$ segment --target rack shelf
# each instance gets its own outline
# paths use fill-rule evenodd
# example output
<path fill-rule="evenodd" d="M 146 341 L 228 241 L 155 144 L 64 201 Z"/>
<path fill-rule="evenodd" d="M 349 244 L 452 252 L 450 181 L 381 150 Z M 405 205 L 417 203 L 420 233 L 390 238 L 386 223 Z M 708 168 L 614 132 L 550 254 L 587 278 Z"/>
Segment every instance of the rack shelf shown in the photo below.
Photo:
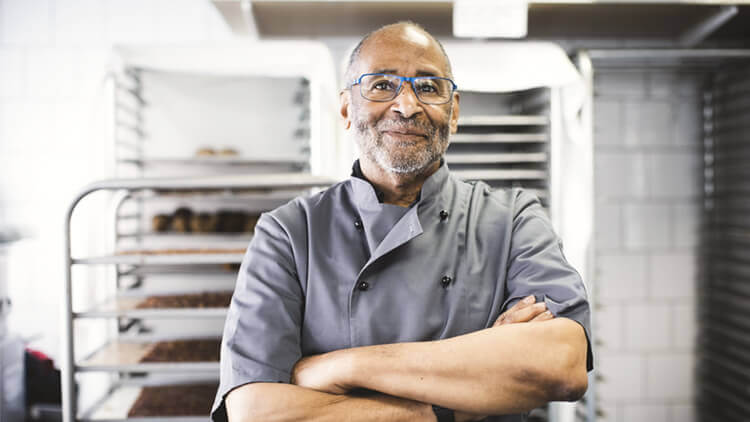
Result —
<path fill-rule="evenodd" d="M 219 369 L 219 361 L 164 362 L 141 362 L 156 346 L 158 342 L 119 341 L 115 340 L 98 349 L 90 356 L 82 360 L 76 367 L 78 371 L 87 372 L 137 372 L 141 373 L 162 372 L 187 373 L 202 372 L 217 373 Z"/>
<path fill-rule="evenodd" d="M 458 177 L 465 180 L 546 180 L 547 176 L 547 172 L 543 170 L 511 169 L 506 170 L 452 170 L 451 172 Z"/>
<path fill-rule="evenodd" d="M 244 256 L 244 252 L 235 251 L 224 253 L 189 253 L 167 254 L 146 254 L 108 255 L 89 257 L 76 258 L 72 259 L 72 264 L 77 265 L 110 265 L 114 264 L 131 265 L 194 265 L 201 264 L 205 265 L 212 264 L 239 264 Z"/>
<path fill-rule="evenodd" d="M 128 413 L 145 387 L 187 384 L 201 384 L 218 383 L 218 371 L 217 374 L 209 377 L 205 375 L 179 376 L 170 376 L 155 380 L 149 378 L 125 380 L 119 382 L 99 400 L 86 411 L 79 413 L 77 420 L 84 422 L 205 422 L 209 409 L 205 410 L 207 414 L 195 416 L 164 416 L 142 417 L 128 417 Z"/>
<path fill-rule="evenodd" d="M 138 319 L 144 319 L 148 318 L 155 319 L 207 318 L 222 318 L 226 316 L 227 308 L 223 307 L 183 308 L 138 308 L 138 305 L 144 301 L 146 297 L 122 296 L 108 299 L 101 303 L 87 310 L 73 313 L 74 317 L 79 318 L 115 318 L 122 317 Z"/>
<path fill-rule="evenodd" d="M 501 163 L 544 163 L 547 159 L 547 153 L 480 153 L 476 154 L 460 153 L 453 153 L 446 154 L 446 161 L 450 164 Z"/>
<path fill-rule="evenodd" d="M 470 116 L 463 116 L 459 117 L 458 124 L 460 126 L 545 126 L 549 124 L 549 119 L 547 116 L 537 115 L 474 115 Z"/>
<path fill-rule="evenodd" d="M 490 133 L 474 134 L 458 133 L 450 137 L 451 143 L 540 143 L 549 141 L 546 133 Z"/>
<path fill-rule="evenodd" d="M 183 158 L 177 157 L 130 158 L 126 158 L 118 160 L 121 163 L 127 164 L 150 165 L 209 165 L 232 166 L 284 166 L 303 167 L 308 164 L 308 160 L 294 160 L 278 158 L 245 158 L 238 156 L 208 156 L 204 157 L 187 157 Z"/>

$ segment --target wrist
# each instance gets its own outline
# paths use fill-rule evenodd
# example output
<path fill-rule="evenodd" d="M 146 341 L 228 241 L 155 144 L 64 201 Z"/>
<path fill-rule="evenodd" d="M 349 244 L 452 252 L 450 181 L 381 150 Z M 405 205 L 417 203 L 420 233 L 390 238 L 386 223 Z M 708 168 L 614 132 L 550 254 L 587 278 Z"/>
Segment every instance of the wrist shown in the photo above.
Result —
<path fill-rule="evenodd" d="M 336 382 L 348 391 L 362 387 L 357 383 L 358 363 L 356 349 L 342 349 L 331 353 L 335 355 L 334 365 L 337 375 Z"/>

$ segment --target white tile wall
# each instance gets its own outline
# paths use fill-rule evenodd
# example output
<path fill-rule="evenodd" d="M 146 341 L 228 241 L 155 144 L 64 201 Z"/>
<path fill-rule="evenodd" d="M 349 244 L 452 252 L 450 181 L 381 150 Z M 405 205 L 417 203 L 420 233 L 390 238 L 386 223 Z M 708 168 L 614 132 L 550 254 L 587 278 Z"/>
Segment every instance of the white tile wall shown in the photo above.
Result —
<path fill-rule="evenodd" d="M 52 8 L 50 0 L 5 0 L 0 3 L 0 43 L 9 45 L 40 46 L 48 45 L 52 42 L 51 29 Z"/>
<path fill-rule="evenodd" d="M 596 246 L 598 250 L 603 251 L 620 249 L 622 245 L 622 235 L 621 231 L 622 224 L 621 207 L 615 204 L 610 204 L 602 203 L 596 208 L 595 222 L 594 226 Z"/>
<path fill-rule="evenodd" d="M 94 180 L 112 176 L 111 156 L 106 149 L 108 121 L 104 84 L 110 52 L 114 43 L 181 43 L 232 40 L 231 31 L 208 0 L 0 0 L 0 223 L 22 227 L 29 239 L 13 253 L 20 264 L 13 266 L 12 273 L 14 302 L 18 304 L 12 312 L 10 329 L 28 336 L 40 336 L 31 345 L 55 358 L 59 358 L 60 312 L 63 266 L 62 221 L 68 202 L 79 189 Z M 101 235 L 93 233 L 92 237 L 101 239 Z M 40 291 L 51 293 L 39 296 Z M 39 308 L 51 311 L 36 312 Z"/>
<path fill-rule="evenodd" d="M 596 267 L 594 284 L 596 356 L 598 370 L 603 380 L 596 385 L 603 421 L 691 421 L 695 418 L 693 403 L 693 367 L 695 344 L 695 263 L 701 200 L 701 133 L 700 90 L 703 76 L 686 73 L 642 70 L 638 71 L 601 71 L 596 74 L 594 113 L 595 161 Z"/>
<path fill-rule="evenodd" d="M 672 306 L 672 314 L 673 327 L 672 336 L 672 343 L 674 350 L 691 351 L 695 350 L 696 336 L 697 332 L 695 307 L 693 304 L 679 303 Z"/>
<path fill-rule="evenodd" d="M 695 416 L 695 410 L 693 405 L 683 404 L 678 405 L 673 405 L 670 410 L 671 416 L 671 422 L 692 422 L 696 419 Z"/>
<path fill-rule="evenodd" d="M 661 353 L 652 355 L 646 358 L 646 387 L 645 394 L 647 398 L 662 399 L 678 399 L 689 400 L 692 396 L 693 385 L 692 381 L 694 356 L 688 352 L 672 352 L 670 353 Z"/>
<path fill-rule="evenodd" d="M 607 152 L 597 153 L 595 164 L 595 191 L 597 196 L 601 198 L 617 198 L 646 197 L 647 183 L 645 167 L 645 155 L 640 152 L 619 151 Z"/>
<path fill-rule="evenodd" d="M 640 202 L 626 203 L 623 206 L 623 226 L 624 232 L 623 236 L 625 249 L 634 251 L 655 250 L 653 249 L 662 250 L 669 247 L 671 243 L 670 209 L 669 204 L 663 203 L 655 203 L 648 201 L 638 201 Z"/>
<path fill-rule="evenodd" d="M 666 421 L 668 420 L 668 413 L 669 409 L 667 405 L 653 404 L 632 404 L 623 406 L 623 413 L 622 422 L 649 421 L 649 422 Z"/>
<path fill-rule="evenodd" d="M 640 303 L 625 305 L 623 326 L 624 326 L 624 337 L 623 350 L 636 351 L 667 350 L 671 345 L 671 306 L 664 304 Z"/>
<path fill-rule="evenodd" d="M 604 404 L 610 404 L 620 401 L 625 403 L 630 402 L 634 399 L 639 399 L 643 398 L 644 390 L 644 359 L 640 356 L 636 354 L 625 353 L 619 354 L 606 354 L 602 353 L 598 358 L 598 369 L 602 375 L 603 380 L 599 385 L 599 390 L 600 398 Z"/>
<path fill-rule="evenodd" d="M 696 258 L 693 254 L 687 253 L 675 253 L 671 254 L 655 254 L 651 256 L 650 263 L 651 282 L 649 285 L 650 296 L 656 298 L 692 298 L 695 294 L 695 262 Z"/>
<path fill-rule="evenodd" d="M 597 258 L 598 265 L 597 278 L 597 297 L 601 299 L 603 303 L 612 301 L 636 300 L 645 298 L 647 293 L 647 260 L 645 255 L 624 255 L 602 255 Z"/>

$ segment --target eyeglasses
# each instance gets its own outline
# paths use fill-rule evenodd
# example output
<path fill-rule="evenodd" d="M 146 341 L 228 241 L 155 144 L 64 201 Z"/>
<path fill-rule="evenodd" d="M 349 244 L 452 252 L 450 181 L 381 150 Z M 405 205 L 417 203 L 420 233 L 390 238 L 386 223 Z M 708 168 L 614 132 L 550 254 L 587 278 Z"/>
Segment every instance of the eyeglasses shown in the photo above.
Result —
<path fill-rule="evenodd" d="M 360 85 L 360 93 L 362 97 L 368 100 L 376 102 L 386 102 L 395 99 L 399 94 L 402 88 L 403 82 L 410 82 L 418 100 L 425 104 L 436 105 L 448 103 L 451 100 L 453 92 L 457 89 L 457 85 L 450 79 L 441 77 L 428 76 L 406 77 L 397 75 L 376 73 L 368 73 L 360 76 L 357 81 L 351 84 L 349 88 L 351 88 L 355 85 Z"/>

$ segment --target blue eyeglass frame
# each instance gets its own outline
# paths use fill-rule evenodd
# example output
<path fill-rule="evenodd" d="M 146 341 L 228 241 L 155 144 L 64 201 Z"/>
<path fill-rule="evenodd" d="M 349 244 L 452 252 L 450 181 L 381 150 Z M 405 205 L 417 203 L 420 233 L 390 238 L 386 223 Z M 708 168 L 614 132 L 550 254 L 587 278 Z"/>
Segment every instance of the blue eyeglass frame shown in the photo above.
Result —
<path fill-rule="evenodd" d="M 424 76 L 406 77 L 398 75 L 381 73 L 367 73 L 361 75 L 356 81 L 349 86 L 349 89 L 356 85 L 360 84 L 363 77 L 368 76 L 385 76 L 398 78 L 400 81 L 399 85 L 393 98 L 388 100 L 372 100 L 366 97 L 365 98 L 360 89 L 360 95 L 368 101 L 379 102 L 386 102 L 391 101 L 399 95 L 405 81 L 410 83 L 417 99 L 424 104 L 433 105 L 440 105 L 449 103 L 452 99 L 452 95 L 458 88 L 454 81 L 449 78 L 433 76 Z M 449 81 L 452 86 L 452 90 L 447 101 L 440 103 L 425 103 L 420 97 L 418 93 L 414 81 L 417 79 L 440 79 Z"/>

